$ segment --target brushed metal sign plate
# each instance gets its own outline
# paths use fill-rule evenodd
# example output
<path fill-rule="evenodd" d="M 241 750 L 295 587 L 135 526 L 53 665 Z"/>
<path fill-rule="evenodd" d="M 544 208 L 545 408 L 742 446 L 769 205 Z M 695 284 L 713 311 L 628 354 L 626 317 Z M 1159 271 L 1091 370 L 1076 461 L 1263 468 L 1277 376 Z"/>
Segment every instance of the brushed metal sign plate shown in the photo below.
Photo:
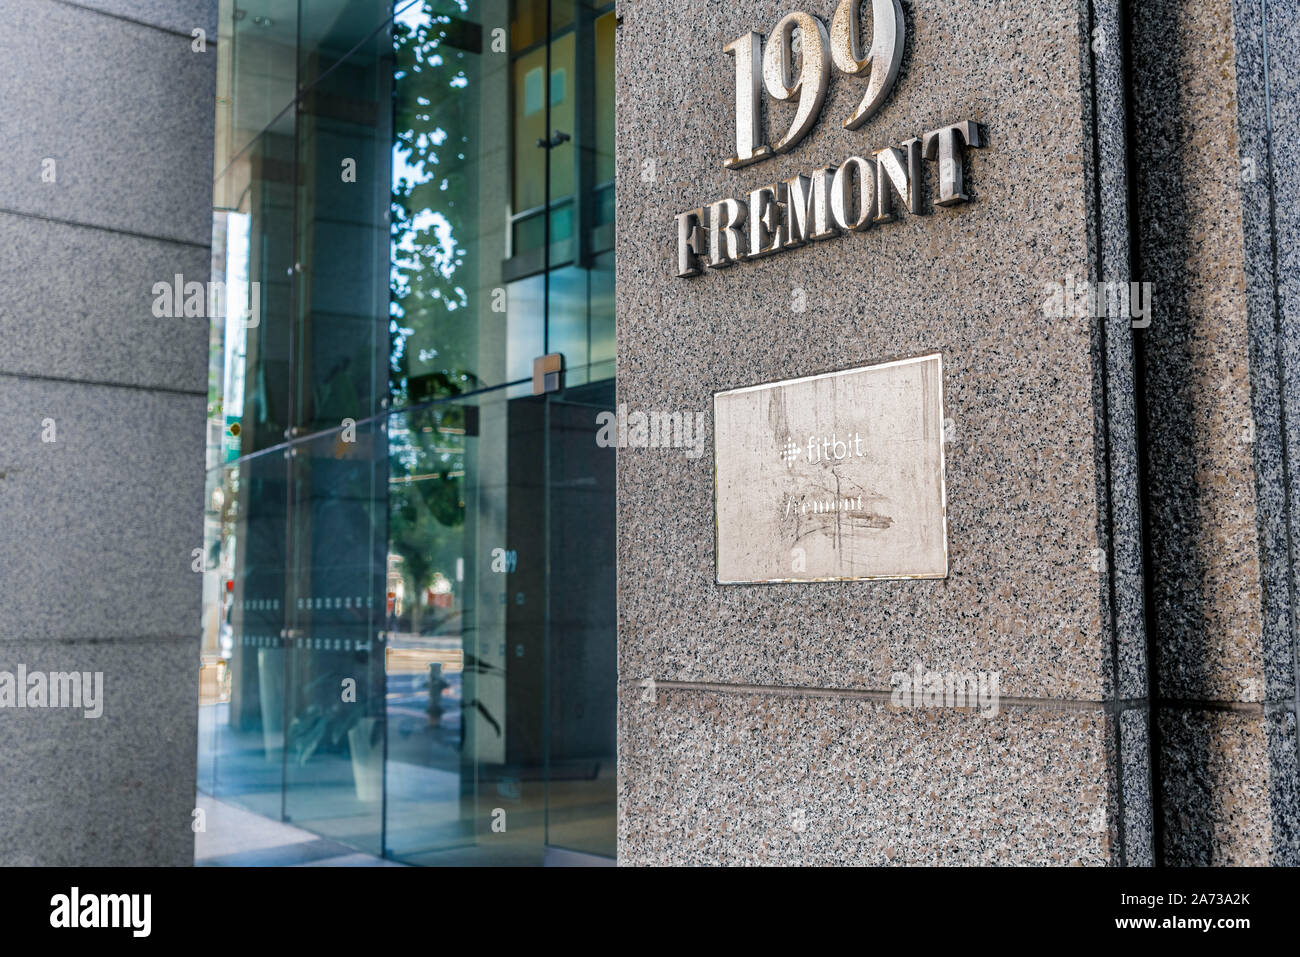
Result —
<path fill-rule="evenodd" d="M 941 355 L 930 354 L 871 366 L 719 392 L 714 395 L 716 581 L 720 584 L 946 578 L 947 558 Z"/>

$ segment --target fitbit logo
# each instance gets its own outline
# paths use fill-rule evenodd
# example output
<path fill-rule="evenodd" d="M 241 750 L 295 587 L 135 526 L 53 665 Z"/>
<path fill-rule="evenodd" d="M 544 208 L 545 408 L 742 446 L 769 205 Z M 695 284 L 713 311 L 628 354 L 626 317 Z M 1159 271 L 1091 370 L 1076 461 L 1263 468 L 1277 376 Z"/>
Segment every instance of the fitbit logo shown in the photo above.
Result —
<path fill-rule="evenodd" d="M 789 436 L 781 449 L 781 459 L 787 466 L 791 466 L 803 457 L 806 449 L 806 461 L 812 464 L 840 462 L 850 458 L 863 457 L 865 453 L 860 433 L 854 433 L 841 438 L 835 432 L 828 436 L 808 436 L 806 446 L 802 446 Z"/>

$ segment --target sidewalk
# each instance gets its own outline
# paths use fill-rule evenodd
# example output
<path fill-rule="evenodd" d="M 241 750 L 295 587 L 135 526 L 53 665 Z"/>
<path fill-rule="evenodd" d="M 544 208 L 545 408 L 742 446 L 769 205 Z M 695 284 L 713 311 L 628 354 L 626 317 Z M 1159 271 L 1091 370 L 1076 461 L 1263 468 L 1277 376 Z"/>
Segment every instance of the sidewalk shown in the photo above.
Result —
<path fill-rule="evenodd" d="M 206 830 L 195 834 L 195 866 L 339 866 L 346 867 L 405 866 L 364 852 L 285 823 L 272 820 L 199 792 L 196 796 L 196 807 L 204 811 Z"/>

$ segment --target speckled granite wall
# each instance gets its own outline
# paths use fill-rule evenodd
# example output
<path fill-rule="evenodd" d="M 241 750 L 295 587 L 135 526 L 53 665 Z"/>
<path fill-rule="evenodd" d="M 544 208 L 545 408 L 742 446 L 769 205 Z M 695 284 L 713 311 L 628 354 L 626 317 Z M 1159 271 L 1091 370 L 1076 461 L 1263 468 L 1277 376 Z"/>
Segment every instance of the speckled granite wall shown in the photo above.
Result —
<path fill-rule="evenodd" d="M 0 865 L 189 865 L 193 859 L 200 583 L 191 551 L 201 545 L 208 344 L 207 321 L 154 317 L 152 286 L 177 274 L 206 283 L 210 264 L 216 0 L 89 0 L 77 3 L 7 0 L 0 10 L 0 129 L 6 147 L 0 153 L 0 582 L 0 673 L 102 673 L 101 714 L 85 718 L 85 708 L 13 708 L 11 699 L 0 713 Z M 208 52 L 193 52 L 192 28 L 208 29 Z"/>
<path fill-rule="evenodd" d="M 1134 144 L 1137 170 L 1139 270 L 1156 284 L 1155 315 L 1144 335 L 1153 639 L 1164 859 L 1169 864 L 1300 863 L 1300 796 L 1297 781 L 1294 513 L 1295 477 L 1290 450 L 1300 436 L 1296 267 L 1300 264 L 1300 216 L 1292 201 L 1300 172 L 1295 143 L 1300 124 L 1300 34 L 1290 5 L 1224 0 L 1145 0 L 1133 6 Z"/>
<path fill-rule="evenodd" d="M 713 391 L 935 351 L 943 353 L 950 572 L 947 580 L 728 586 L 714 584 L 711 451 L 695 461 L 666 449 L 626 449 L 619 453 L 619 855 L 621 862 L 916 863 L 1149 863 L 1152 851 L 1131 343 L 1128 322 L 1048 319 L 1041 311 L 1048 284 L 1087 277 L 1128 278 L 1119 6 L 1065 1 L 904 0 L 909 40 L 897 86 L 879 114 L 851 133 L 838 122 L 856 106 L 862 86 L 833 73 L 821 120 L 794 151 L 736 172 L 721 165 L 734 151 L 733 65 L 721 46 L 797 7 L 830 19 L 834 0 L 693 3 L 621 2 L 617 57 L 618 155 L 617 317 L 619 401 L 631 408 L 710 412 Z M 933 209 L 934 177 L 927 172 L 924 215 L 689 279 L 676 278 L 674 214 L 966 119 L 986 124 L 989 146 L 968 155 L 969 205 Z M 917 663 L 936 671 L 999 671 L 1003 704 L 997 716 L 890 706 L 891 674 Z"/>

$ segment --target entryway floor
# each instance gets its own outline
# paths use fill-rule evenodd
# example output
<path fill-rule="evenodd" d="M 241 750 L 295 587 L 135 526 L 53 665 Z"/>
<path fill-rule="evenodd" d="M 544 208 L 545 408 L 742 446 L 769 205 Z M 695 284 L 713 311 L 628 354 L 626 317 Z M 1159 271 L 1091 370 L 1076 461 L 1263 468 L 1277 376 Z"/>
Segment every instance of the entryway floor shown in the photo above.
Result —
<path fill-rule="evenodd" d="M 196 807 L 204 812 L 204 829 L 195 835 L 195 866 L 332 866 L 355 867 L 404 865 L 359 851 L 344 844 L 246 810 L 199 791 L 196 797 Z"/>

